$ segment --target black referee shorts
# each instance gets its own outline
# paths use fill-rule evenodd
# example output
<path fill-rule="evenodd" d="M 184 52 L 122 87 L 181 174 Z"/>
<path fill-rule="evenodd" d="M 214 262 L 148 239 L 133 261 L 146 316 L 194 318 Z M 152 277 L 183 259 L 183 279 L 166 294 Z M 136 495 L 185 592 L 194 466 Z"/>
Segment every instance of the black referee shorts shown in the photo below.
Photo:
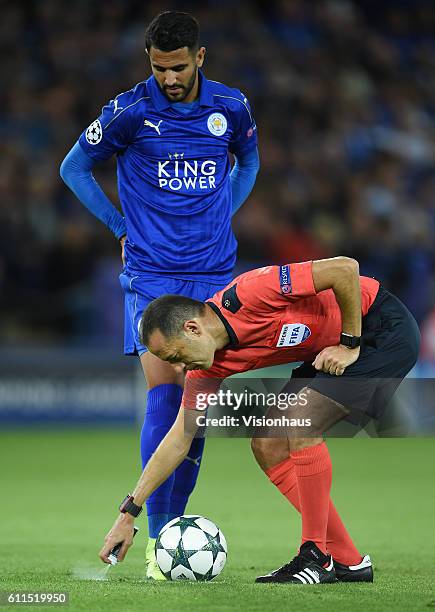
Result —
<path fill-rule="evenodd" d="M 403 379 L 414 366 L 418 358 L 420 343 L 420 332 L 413 316 L 399 299 L 380 286 L 376 298 L 362 322 L 362 339 L 360 355 L 357 361 L 346 369 L 342 376 L 335 376 L 315 370 L 311 363 L 306 362 L 293 371 L 292 381 L 296 383 L 296 379 L 305 379 L 303 384 L 334 400 L 348 409 L 350 413 L 346 420 L 356 425 L 362 424 L 368 417 L 379 419 Z"/>

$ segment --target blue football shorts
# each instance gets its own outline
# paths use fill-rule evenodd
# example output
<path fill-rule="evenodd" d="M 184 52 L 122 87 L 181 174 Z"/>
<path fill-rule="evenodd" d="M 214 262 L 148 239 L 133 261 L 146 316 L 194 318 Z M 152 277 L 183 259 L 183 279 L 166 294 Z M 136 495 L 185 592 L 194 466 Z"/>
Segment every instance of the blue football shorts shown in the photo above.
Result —
<path fill-rule="evenodd" d="M 119 276 L 121 285 L 125 294 L 124 355 L 140 355 L 148 350 L 139 340 L 138 333 L 139 321 L 147 305 L 153 300 L 165 294 L 172 294 L 183 295 L 200 301 L 204 301 L 226 286 L 231 279 L 225 279 L 220 283 L 211 283 L 171 278 L 163 275 L 140 274 L 124 271 Z"/>

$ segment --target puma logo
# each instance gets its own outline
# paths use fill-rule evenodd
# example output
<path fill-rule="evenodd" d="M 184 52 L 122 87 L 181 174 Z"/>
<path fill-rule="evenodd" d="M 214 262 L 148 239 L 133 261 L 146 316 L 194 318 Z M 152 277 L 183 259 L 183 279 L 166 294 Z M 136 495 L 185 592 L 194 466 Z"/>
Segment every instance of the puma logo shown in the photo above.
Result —
<path fill-rule="evenodd" d="M 185 458 L 185 459 L 190 461 L 194 463 L 194 465 L 199 466 L 200 464 L 200 462 L 201 456 L 197 457 L 198 458 L 193 458 L 187 455 Z"/>
<path fill-rule="evenodd" d="M 119 110 L 123 109 L 123 107 L 119 106 L 118 105 L 118 101 L 116 98 L 114 101 L 114 108 L 113 112 L 114 114 Z"/>
<path fill-rule="evenodd" d="M 151 127 L 156 130 L 156 132 L 160 135 L 161 135 L 159 127 L 163 120 L 161 120 L 157 123 L 159 124 L 154 124 L 150 121 L 146 119 L 144 121 L 144 125 L 147 126 Z"/>

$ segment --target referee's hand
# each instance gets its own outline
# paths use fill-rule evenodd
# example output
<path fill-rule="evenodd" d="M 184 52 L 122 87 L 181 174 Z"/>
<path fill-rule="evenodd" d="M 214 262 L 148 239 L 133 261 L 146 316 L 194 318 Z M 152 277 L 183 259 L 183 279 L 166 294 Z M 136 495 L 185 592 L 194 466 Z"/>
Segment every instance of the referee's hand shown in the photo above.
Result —
<path fill-rule="evenodd" d="M 338 376 L 342 375 L 347 367 L 352 364 L 358 359 L 360 352 L 360 348 L 351 349 L 342 345 L 333 346 L 327 347 L 318 354 L 312 364 L 316 370 L 322 371 L 329 374 Z"/>
<path fill-rule="evenodd" d="M 109 556 L 112 549 L 118 544 L 122 542 L 122 546 L 118 555 L 118 561 L 123 561 L 129 549 L 133 542 L 134 532 L 134 517 L 127 513 L 121 513 L 118 517 L 108 534 L 106 535 L 103 546 L 99 553 L 100 560 L 105 563 L 110 564 Z"/>

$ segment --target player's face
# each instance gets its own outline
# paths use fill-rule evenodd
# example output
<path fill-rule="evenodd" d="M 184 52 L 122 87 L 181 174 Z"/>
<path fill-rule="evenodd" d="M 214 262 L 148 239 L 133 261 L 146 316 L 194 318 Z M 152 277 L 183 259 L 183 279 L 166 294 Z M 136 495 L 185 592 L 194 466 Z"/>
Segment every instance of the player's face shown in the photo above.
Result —
<path fill-rule="evenodd" d="M 186 370 L 202 369 L 206 369 L 210 368 L 214 360 L 214 351 L 212 342 L 202 325 L 195 320 L 186 322 L 183 331 L 178 336 L 168 339 L 163 336 L 160 331 L 156 331 L 151 335 L 148 347 L 149 351 L 161 359 L 170 363 L 184 366 Z"/>
<path fill-rule="evenodd" d="M 166 53 L 151 46 L 149 51 L 149 55 L 152 71 L 162 91 L 170 102 L 190 102 L 195 100 L 198 94 L 198 70 L 203 64 L 205 52 L 205 48 L 201 47 L 197 52 L 191 52 L 186 46 Z"/>

